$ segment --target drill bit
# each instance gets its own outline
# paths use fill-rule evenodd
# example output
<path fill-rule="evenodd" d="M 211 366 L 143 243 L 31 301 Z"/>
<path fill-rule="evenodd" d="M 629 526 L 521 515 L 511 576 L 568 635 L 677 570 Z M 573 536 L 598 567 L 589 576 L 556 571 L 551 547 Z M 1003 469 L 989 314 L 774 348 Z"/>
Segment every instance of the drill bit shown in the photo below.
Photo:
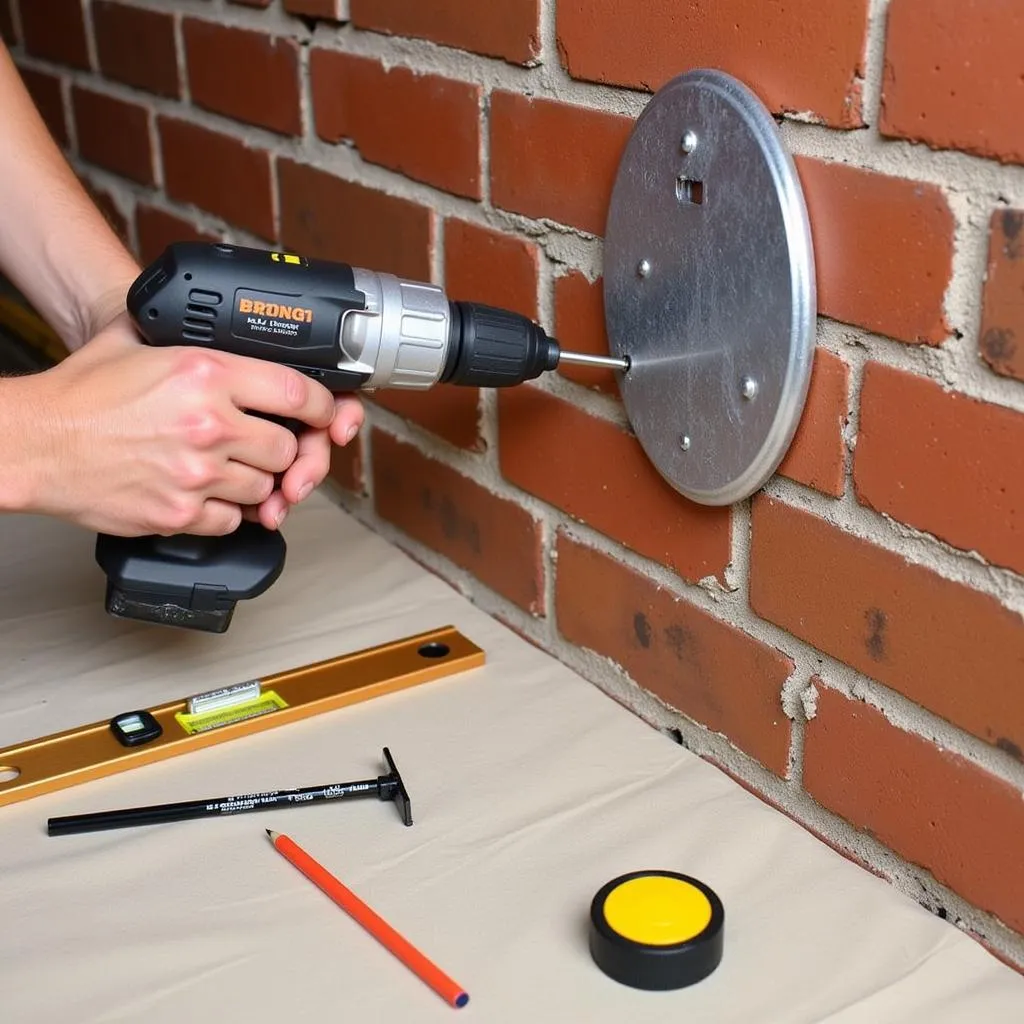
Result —
<path fill-rule="evenodd" d="M 605 368 L 627 372 L 631 366 L 628 358 L 621 358 L 602 356 L 562 350 L 559 357 L 559 362 L 563 363 Z"/>

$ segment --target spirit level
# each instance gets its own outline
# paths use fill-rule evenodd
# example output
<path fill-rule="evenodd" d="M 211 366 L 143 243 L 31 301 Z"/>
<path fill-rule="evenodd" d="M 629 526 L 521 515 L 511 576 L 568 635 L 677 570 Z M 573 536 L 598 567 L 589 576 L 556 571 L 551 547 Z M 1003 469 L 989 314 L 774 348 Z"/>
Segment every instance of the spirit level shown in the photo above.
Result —
<path fill-rule="evenodd" d="M 0 749 L 0 807 L 103 777 L 408 688 L 480 666 L 485 662 L 484 652 L 451 626 L 250 681 L 241 702 L 227 706 L 186 698 L 152 708 L 126 711 L 113 718 Z"/>

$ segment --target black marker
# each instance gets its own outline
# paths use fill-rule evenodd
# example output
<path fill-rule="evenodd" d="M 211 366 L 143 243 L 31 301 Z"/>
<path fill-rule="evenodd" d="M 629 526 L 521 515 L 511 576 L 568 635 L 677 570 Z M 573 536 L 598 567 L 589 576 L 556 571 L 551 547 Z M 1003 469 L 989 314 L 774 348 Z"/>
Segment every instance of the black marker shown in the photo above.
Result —
<path fill-rule="evenodd" d="M 387 747 L 383 753 L 390 770 L 388 774 L 369 780 L 189 801 L 59 817 L 48 818 L 48 834 L 52 836 L 128 827 L 144 826 L 198 818 L 230 815 L 376 794 L 382 800 L 395 800 L 404 824 L 411 827 L 411 802 L 402 779 Z"/>

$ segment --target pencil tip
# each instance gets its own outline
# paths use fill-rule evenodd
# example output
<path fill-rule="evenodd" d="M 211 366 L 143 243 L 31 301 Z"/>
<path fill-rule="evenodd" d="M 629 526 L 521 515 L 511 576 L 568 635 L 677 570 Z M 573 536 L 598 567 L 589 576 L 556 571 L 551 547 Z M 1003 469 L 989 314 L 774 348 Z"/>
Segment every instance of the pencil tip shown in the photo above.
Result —
<path fill-rule="evenodd" d="M 272 840 L 276 837 L 276 833 L 269 829 L 265 829 L 266 833 L 271 840 Z"/>

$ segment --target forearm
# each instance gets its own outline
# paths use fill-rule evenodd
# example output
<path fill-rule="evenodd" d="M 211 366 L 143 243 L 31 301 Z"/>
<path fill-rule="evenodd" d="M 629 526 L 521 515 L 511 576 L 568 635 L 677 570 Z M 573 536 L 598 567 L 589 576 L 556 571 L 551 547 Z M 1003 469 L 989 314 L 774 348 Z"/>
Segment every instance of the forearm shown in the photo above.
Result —
<path fill-rule="evenodd" d="M 123 306 L 126 289 L 138 271 L 137 263 L 105 220 L 69 166 L 38 113 L 5 46 L 0 42 L 0 195 L 0 271 L 19 288 L 70 349 L 76 349 L 90 339 Z"/>

